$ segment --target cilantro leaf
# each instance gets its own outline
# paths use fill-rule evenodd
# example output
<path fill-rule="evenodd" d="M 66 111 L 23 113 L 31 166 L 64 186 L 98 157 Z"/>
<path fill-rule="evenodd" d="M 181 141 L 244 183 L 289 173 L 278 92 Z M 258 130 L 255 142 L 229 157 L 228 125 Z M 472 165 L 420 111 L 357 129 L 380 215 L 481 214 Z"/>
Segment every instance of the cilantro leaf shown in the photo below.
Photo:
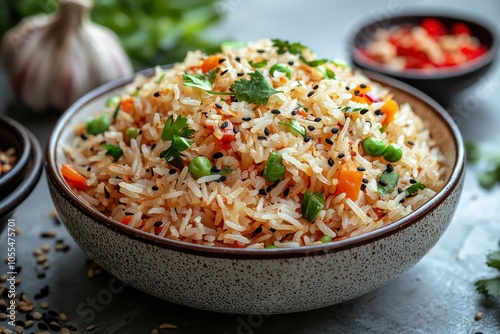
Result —
<path fill-rule="evenodd" d="M 407 196 L 411 195 L 417 192 L 419 191 L 417 190 L 422 190 L 426 188 L 426 186 L 420 182 L 417 182 L 404 190 Z"/>
<path fill-rule="evenodd" d="M 329 59 L 319 59 L 310 61 L 306 60 L 304 56 L 303 55 L 299 55 L 301 56 L 299 57 L 301 61 L 311 67 L 317 67 L 317 66 L 325 64 L 328 60 Z"/>
<path fill-rule="evenodd" d="M 225 166 L 219 171 L 211 174 L 215 175 L 219 175 L 223 176 L 228 175 L 233 171 L 229 166 Z"/>
<path fill-rule="evenodd" d="M 500 277 L 495 278 L 482 280 L 478 280 L 475 284 L 477 291 L 495 298 L 499 296 L 500 296 Z"/>
<path fill-rule="evenodd" d="M 317 66 L 317 68 L 323 75 L 323 79 L 335 79 L 335 73 L 331 70 L 321 65 L 319 66 Z"/>
<path fill-rule="evenodd" d="M 272 39 L 273 46 L 278 48 L 277 53 L 279 54 L 283 54 L 286 52 L 288 52 L 292 54 L 301 54 L 303 50 L 308 48 L 304 45 L 300 43 L 289 43 L 288 41 L 284 40 L 276 39 Z"/>
<path fill-rule="evenodd" d="M 174 120 L 173 115 L 170 115 L 168 119 L 166 120 L 164 128 L 161 137 L 162 140 L 168 140 L 172 141 L 174 139 L 174 135 L 187 138 L 191 137 L 195 132 L 195 130 L 189 128 L 187 122 L 187 118 L 179 116 Z"/>
<path fill-rule="evenodd" d="M 359 111 L 360 111 L 364 108 L 358 107 L 343 107 L 341 108 L 342 112 L 347 113 L 351 113 Z"/>
<path fill-rule="evenodd" d="M 490 251 L 488 255 L 487 256 L 487 260 L 486 264 L 490 267 L 500 270 L 500 250 L 496 250 L 498 251 Z"/>
<path fill-rule="evenodd" d="M 268 82 L 262 72 L 258 70 L 254 72 L 249 72 L 250 80 L 244 78 L 234 82 L 230 87 L 235 91 L 234 94 L 238 101 L 244 101 L 255 104 L 260 105 L 266 105 L 268 102 L 270 96 L 275 94 L 281 92 L 273 88 Z"/>
<path fill-rule="evenodd" d="M 160 157 L 166 159 L 167 163 L 168 163 L 180 169 L 184 168 L 184 161 L 182 158 L 184 155 L 171 146 L 171 147 L 164 151 L 160 153 Z"/>
<path fill-rule="evenodd" d="M 183 151 L 190 147 L 190 146 L 193 142 L 193 140 L 188 139 L 184 137 L 180 136 L 174 134 L 171 146 L 176 150 L 179 152 Z"/>
<path fill-rule="evenodd" d="M 267 60 L 262 60 L 262 61 L 254 63 L 253 61 L 249 61 L 248 63 L 254 68 L 261 68 L 266 66 L 268 62 Z"/>
<path fill-rule="evenodd" d="M 107 150 L 106 155 L 113 157 L 115 163 L 123 154 L 123 150 L 119 147 L 114 145 L 108 144 L 102 144 L 102 147 L 106 149 Z"/>
<path fill-rule="evenodd" d="M 293 119 L 289 119 L 289 122 L 279 121 L 277 122 L 281 125 L 283 125 L 287 127 L 289 131 L 297 135 L 306 136 L 306 130 L 297 120 Z"/>
<path fill-rule="evenodd" d="M 194 75 L 188 74 L 183 74 L 183 83 L 185 86 L 189 86 L 201 89 L 205 91 L 211 91 L 212 89 L 212 83 L 210 83 L 209 77 L 205 74 L 198 74 Z"/>
<path fill-rule="evenodd" d="M 311 193 L 307 188 L 302 201 L 301 208 L 302 215 L 309 223 L 314 223 L 314 221 L 318 215 L 324 207 L 325 203 L 324 195 L 322 193 L 318 192 Z"/>
<path fill-rule="evenodd" d="M 377 183 L 378 187 L 378 190 L 377 188 L 379 194 L 382 198 L 386 195 L 394 190 L 398 182 L 399 178 L 399 174 L 395 172 L 390 173 L 386 171 L 384 171 L 380 177 Z"/>

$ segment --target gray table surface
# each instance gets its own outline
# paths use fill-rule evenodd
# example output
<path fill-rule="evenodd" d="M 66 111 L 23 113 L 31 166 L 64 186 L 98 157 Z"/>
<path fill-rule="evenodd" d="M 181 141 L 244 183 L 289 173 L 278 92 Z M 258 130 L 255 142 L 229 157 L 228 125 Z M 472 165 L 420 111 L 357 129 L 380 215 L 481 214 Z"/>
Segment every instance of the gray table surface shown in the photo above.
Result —
<path fill-rule="evenodd" d="M 67 313 L 70 319 L 81 329 L 90 324 L 96 324 L 93 333 L 148 333 L 164 321 L 178 325 L 178 330 L 165 330 L 161 333 L 443 333 L 500 333 L 500 306 L 498 301 L 485 298 L 476 292 L 473 284 L 478 279 L 492 277 L 496 273 L 485 266 L 484 261 L 487 250 L 495 248 L 500 237 L 500 187 L 487 191 L 480 189 L 476 181 L 474 168 L 469 165 L 463 194 L 456 214 L 450 226 L 438 244 L 413 268 L 387 285 L 357 299 L 323 309 L 287 315 L 257 316 L 218 314 L 197 310 L 165 302 L 128 287 L 107 293 L 109 284 L 117 284 L 111 275 L 105 274 L 91 280 L 85 276 L 89 266 L 82 251 L 75 244 L 62 226 L 55 225 L 49 214 L 53 208 L 44 175 L 35 190 L 13 215 L 21 232 L 17 240 L 17 261 L 22 267 L 18 292 L 24 292 L 32 298 L 45 284 L 50 287 L 49 301 L 50 309 Z M 392 0 L 386 1 L 359 0 L 355 1 L 261 1 L 223 0 L 221 10 L 227 11 L 227 20 L 209 33 L 216 38 L 232 37 L 242 41 L 268 37 L 278 37 L 302 42 L 310 46 L 322 57 L 341 57 L 346 55 L 346 38 L 358 24 L 361 17 L 381 17 L 412 9 L 452 9 L 481 16 L 494 23 L 500 13 L 500 2 L 496 0 L 476 0 L 472 2 L 463 0 L 429 1 Z M 457 119 L 464 137 L 475 140 L 486 146 L 499 150 L 500 94 L 496 93 L 500 86 L 500 71 L 497 67 L 475 85 L 455 99 L 448 109 Z M 56 119 L 55 115 L 34 115 L 6 108 L 10 98 L 4 74 L 0 76 L 0 111 L 22 122 L 33 132 L 44 146 L 50 130 Z M 54 239 L 40 239 L 41 231 L 53 230 L 71 247 L 67 253 L 51 251 L 49 255 L 50 267 L 42 280 L 35 276 L 42 270 L 31 253 L 32 249 L 47 243 L 54 245 Z M 5 232 L 0 238 L 0 258 L 7 251 Z M 475 321 L 474 316 L 480 310 L 484 315 L 480 321 Z M 0 274 L 7 269 L 2 260 Z M 494 28 L 500 28 L 498 20 Z"/>

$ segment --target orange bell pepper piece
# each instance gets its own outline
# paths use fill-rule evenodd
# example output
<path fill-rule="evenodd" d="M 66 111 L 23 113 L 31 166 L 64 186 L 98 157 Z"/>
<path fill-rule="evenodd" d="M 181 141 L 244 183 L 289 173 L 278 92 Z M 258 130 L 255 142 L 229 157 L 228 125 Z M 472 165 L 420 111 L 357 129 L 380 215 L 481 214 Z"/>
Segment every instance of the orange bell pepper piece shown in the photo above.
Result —
<path fill-rule="evenodd" d="M 399 107 L 397 102 L 392 99 L 390 99 L 382 106 L 381 110 L 385 117 L 382 122 L 382 125 L 385 125 L 393 121 L 395 117 L 396 112 L 399 111 Z"/>
<path fill-rule="evenodd" d="M 123 111 L 129 113 L 131 112 L 134 106 L 134 102 L 133 98 L 128 98 L 120 101 L 120 106 Z"/>
<path fill-rule="evenodd" d="M 204 60 L 202 64 L 202 72 L 205 73 L 217 67 L 218 67 L 220 59 L 223 59 L 218 55 L 211 55 L 204 59 Z"/>

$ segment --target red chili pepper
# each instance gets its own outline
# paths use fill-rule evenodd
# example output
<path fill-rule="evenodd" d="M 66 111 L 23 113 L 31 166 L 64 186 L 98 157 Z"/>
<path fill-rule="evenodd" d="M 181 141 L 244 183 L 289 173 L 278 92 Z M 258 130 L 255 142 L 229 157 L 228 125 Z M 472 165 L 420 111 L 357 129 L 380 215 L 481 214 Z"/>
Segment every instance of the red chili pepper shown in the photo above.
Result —
<path fill-rule="evenodd" d="M 381 98 L 374 93 L 370 91 L 367 91 L 369 92 L 363 93 L 363 97 L 369 101 L 370 103 L 379 102 L 383 101 L 382 98 Z"/>
<path fill-rule="evenodd" d="M 159 235 L 161 232 L 163 228 L 163 226 L 158 226 L 160 227 L 155 227 L 154 232 L 156 235 Z"/>
<path fill-rule="evenodd" d="M 421 26 L 423 28 L 432 36 L 434 37 L 438 37 L 443 36 L 447 34 L 447 29 L 444 24 L 440 21 L 436 19 L 431 18 L 427 18 L 422 21 Z"/>
<path fill-rule="evenodd" d="M 231 144 L 235 139 L 234 127 L 232 123 L 228 120 L 226 120 L 227 124 L 228 125 L 224 128 L 219 128 L 215 131 L 213 126 L 207 126 L 208 130 L 214 131 L 214 135 L 216 140 L 217 145 L 223 149 L 227 150 L 231 148 Z"/>

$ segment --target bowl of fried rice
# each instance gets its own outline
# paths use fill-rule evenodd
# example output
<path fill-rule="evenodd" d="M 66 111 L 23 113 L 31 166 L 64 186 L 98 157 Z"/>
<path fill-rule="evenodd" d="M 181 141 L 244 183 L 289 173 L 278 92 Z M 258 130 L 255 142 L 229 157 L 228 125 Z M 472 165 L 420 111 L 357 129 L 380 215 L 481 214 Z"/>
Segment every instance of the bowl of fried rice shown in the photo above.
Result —
<path fill-rule="evenodd" d="M 222 45 L 222 52 L 208 56 L 198 51 L 189 52 L 182 63 L 150 69 L 102 86 L 83 97 L 62 115 L 49 138 L 46 153 L 47 178 L 55 206 L 66 228 L 82 249 L 102 267 L 126 283 L 165 300 L 192 307 L 225 313 L 271 314 L 311 310 L 355 298 L 385 284 L 414 265 L 436 243 L 452 219 L 461 191 L 464 173 L 464 151 L 460 132 L 446 112 L 429 97 L 403 83 L 375 74 L 355 72 L 343 62 L 318 58 L 304 44 L 275 39 Z"/>

